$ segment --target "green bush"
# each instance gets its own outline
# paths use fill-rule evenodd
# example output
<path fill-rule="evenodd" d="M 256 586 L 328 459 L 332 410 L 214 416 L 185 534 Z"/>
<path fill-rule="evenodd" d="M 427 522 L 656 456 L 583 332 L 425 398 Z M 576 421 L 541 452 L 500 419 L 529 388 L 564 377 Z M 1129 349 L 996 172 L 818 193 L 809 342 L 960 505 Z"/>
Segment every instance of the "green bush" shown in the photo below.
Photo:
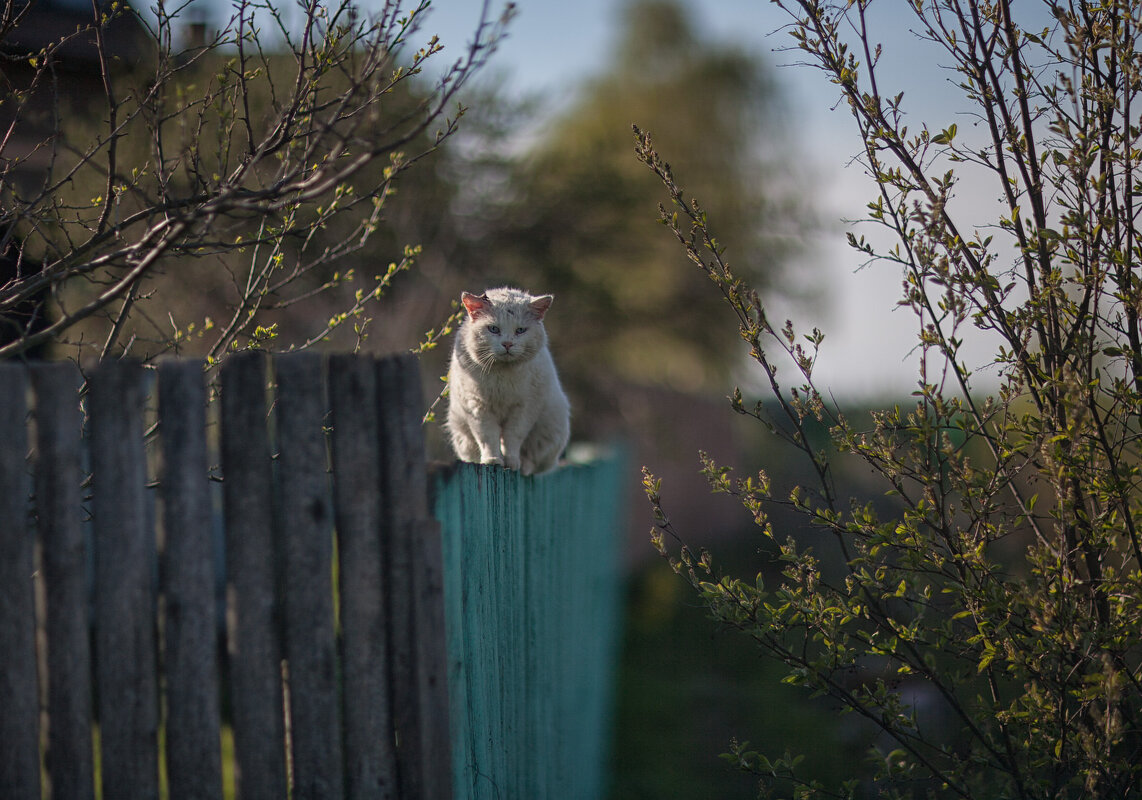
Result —
<path fill-rule="evenodd" d="M 1136 4 L 1114 0 L 1044 5 L 1018 20 L 1010 0 L 987 4 L 910 0 L 913 27 L 954 75 L 979 125 L 972 134 L 906 123 L 903 96 L 888 93 L 868 12 L 870 2 L 777 2 L 791 14 L 791 33 L 804 58 L 831 78 L 851 111 L 860 136 L 862 162 L 876 182 L 868 216 L 893 237 L 887 250 L 853 234 L 849 242 L 868 257 L 896 264 L 905 276 L 902 304 L 918 317 L 920 374 L 911 404 L 877 410 L 870 424 L 855 424 L 830 400 L 813 371 L 825 334 L 771 321 L 762 298 L 731 267 L 700 204 L 683 193 L 646 134 L 636 129 L 637 153 L 670 192 L 660 218 L 723 297 L 772 397 L 769 406 L 734 393 L 731 406 L 798 450 L 816 477 L 805 485 L 784 488 L 766 472 L 736 478 L 730 468 L 704 459 L 704 472 L 713 490 L 736 497 L 778 551 L 783 568 L 777 580 L 729 574 L 706 552 L 691 552 L 670 524 L 660 482 L 648 472 L 644 481 L 657 516 L 655 542 L 717 620 L 744 631 L 763 652 L 785 664 L 785 681 L 829 698 L 878 729 L 869 773 L 830 783 L 806 773 L 798 760 L 735 745 L 730 759 L 773 789 L 807 797 L 1122 798 L 1142 795 L 1142 591 L 1142 495 L 1139 491 L 1139 409 L 1142 405 L 1142 252 L 1137 225 L 1142 153 L 1138 121 L 1142 24 Z M 898 511 L 847 500 L 835 487 L 836 464 L 854 459 L 875 474 Z M 966 173 L 989 178 L 1004 210 L 973 228 L 953 193 Z M 980 392 L 962 348 L 965 338 L 984 335 L 997 344 L 989 370 L 995 387 Z M 814 533 L 797 537 L 769 518 L 777 507 L 798 513 Z M 809 429 L 824 427 L 828 443 L 813 442 Z"/>

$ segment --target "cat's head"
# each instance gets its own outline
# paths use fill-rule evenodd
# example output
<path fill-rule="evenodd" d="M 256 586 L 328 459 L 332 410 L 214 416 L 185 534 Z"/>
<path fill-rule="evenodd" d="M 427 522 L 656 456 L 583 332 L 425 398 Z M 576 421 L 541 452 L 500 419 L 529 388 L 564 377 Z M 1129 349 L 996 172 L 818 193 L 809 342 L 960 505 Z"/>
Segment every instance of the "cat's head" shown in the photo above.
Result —
<path fill-rule="evenodd" d="M 543 319 L 553 300 L 553 295 L 533 296 L 517 289 L 501 288 L 488 290 L 480 296 L 464 292 L 461 299 L 467 313 L 467 320 L 463 328 L 464 343 L 472 357 L 486 368 L 492 364 L 507 364 L 524 362 L 532 358 L 546 346 L 546 340 Z"/>

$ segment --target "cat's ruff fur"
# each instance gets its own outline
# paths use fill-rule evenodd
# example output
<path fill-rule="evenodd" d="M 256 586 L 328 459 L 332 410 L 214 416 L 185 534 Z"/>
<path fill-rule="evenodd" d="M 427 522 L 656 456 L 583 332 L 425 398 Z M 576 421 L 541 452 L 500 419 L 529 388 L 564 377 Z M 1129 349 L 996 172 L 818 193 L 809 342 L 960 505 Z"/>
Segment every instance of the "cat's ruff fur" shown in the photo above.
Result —
<path fill-rule="evenodd" d="M 497 464 L 529 474 L 542 473 L 554 468 L 570 437 L 570 407 L 559 381 L 548 347 L 543 319 L 553 299 L 551 295 L 535 296 L 513 288 L 488 289 L 482 296 L 464 293 L 461 298 L 468 314 L 456 334 L 448 377 L 449 405 L 446 428 L 454 451 L 462 461 Z"/>

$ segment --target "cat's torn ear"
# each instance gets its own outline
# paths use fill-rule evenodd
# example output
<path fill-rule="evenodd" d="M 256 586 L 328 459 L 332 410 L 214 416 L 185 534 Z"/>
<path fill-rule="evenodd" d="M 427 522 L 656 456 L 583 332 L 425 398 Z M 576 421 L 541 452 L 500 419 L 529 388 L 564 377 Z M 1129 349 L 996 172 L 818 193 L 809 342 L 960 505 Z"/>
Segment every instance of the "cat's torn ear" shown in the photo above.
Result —
<path fill-rule="evenodd" d="M 532 300 L 529 306 L 532 313 L 536 319 L 541 321 L 553 302 L 553 295 L 543 295 Z"/>
<path fill-rule="evenodd" d="M 474 295 L 463 291 L 461 299 L 468 313 L 469 319 L 476 319 L 481 313 L 487 313 L 491 303 L 486 294 L 480 295 Z"/>

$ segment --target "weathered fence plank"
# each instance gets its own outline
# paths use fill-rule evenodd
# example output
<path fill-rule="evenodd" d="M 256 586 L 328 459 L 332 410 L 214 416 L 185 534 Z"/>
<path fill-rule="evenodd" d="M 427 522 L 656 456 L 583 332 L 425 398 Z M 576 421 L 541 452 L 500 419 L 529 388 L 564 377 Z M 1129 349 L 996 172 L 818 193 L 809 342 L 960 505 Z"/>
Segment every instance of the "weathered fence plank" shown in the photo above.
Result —
<path fill-rule="evenodd" d="M 146 510 L 146 470 L 142 426 L 144 373 L 140 364 L 129 361 L 103 362 L 89 377 L 90 414 L 92 423 L 93 525 L 95 544 L 95 671 L 99 706 L 103 798 L 158 798 L 158 721 L 155 634 L 155 592 L 152 580 L 157 548 Z"/>
<path fill-rule="evenodd" d="M 281 540 L 284 565 L 285 654 L 287 658 L 294 797 L 303 800 L 335 800 L 342 796 L 341 736 L 332 601 L 332 558 L 333 536 L 323 423 L 326 409 L 322 358 L 317 353 L 299 353 L 276 358 L 277 398 Z"/>
<path fill-rule="evenodd" d="M 382 494 L 384 498 L 385 559 L 388 564 L 391 662 L 393 689 L 393 719 L 400 743 L 397 753 L 401 790 L 404 797 L 448 800 L 451 796 L 451 782 L 436 761 L 436 754 L 447 751 L 449 724 L 447 702 L 438 702 L 431 694 L 433 687 L 443 687 L 447 660 L 443 639 L 429 640 L 431 632 L 418 630 L 418 624 L 429 624 L 430 615 L 442 615 L 440 605 L 430 608 L 423 605 L 432 598 L 430 574 L 418 575 L 420 548 L 430 549 L 439 540 L 428 512 L 426 467 L 421 417 L 423 408 L 417 360 L 411 355 L 389 357 L 378 363 L 379 411 L 382 446 Z"/>
<path fill-rule="evenodd" d="M 163 465 L 161 487 L 165 540 L 162 573 L 164 589 L 164 664 L 167 688 L 166 753 L 170 800 L 205 800 L 222 797 L 218 657 L 211 509 L 205 417 L 206 403 L 203 364 L 197 361 L 166 361 L 158 369 Z"/>
<path fill-rule="evenodd" d="M 423 797 L 427 800 L 449 800 L 452 796 L 452 775 L 444 768 L 451 750 L 451 738 L 448 693 L 448 665 L 443 607 L 444 584 L 440 525 L 435 519 L 427 518 L 406 525 L 395 533 L 402 541 L 401 546 L 410 553 L 414 605 L 412 625 L 416 650 L 416 692 L 420 734 L 420 759 L 416 766 L 422 774 Z"/>
<path fill-rule="evenodd" d="M 78 401 L 80 375 L 71 363 L 34 365 L 31 372 L 35 394 L 36 446 L 35 483 L 37 526 L 41 544 L 43 577 L 46 589 L 45 610 L 48 686 L 47 708 L 49 721 L 46 765 L 54 798 L 94 799 L 94 775 L 92 737 L 91 663 L 88 626 L 87 557 L 81 521 L 81 438 L 83 423 Z"/>
<path fill-rule="evenodd" d="M 244 353 L 228 359 L 221 371 L 222 463 L 226 527 L 229 630 L 228 637 L 232 719 L 238 792 L 242 800 L 278 800 L 287 796 L 281 670 L 282 653 L 277 628 L 277 578 L 273 526 L 273 488 L 266 402 L 266 359 L 258 353 Z"/>
<path fill-rule="evenodd" d="M 0 447 L 0 653 L 7 653 L 7 660 L 0 672 L 0 757 L 0 797 L 36 798 L 40 796 L 39 729 L 38 690 L 35 653 L 34 572 L 34 539 L 29 523 L 29 484 L 25 462 L 28 440 L 26 427 L 27 405 L 27 376 L 21 364 L 0 364 Z"/>
<path fill-rule="evenodd" d="M 415 478 L 410 474 L 414 471 L 405 452 L 405 440 L 412 437 L 401 402 L 403 398 L 399 385 L 415 367 L 406 360 L 391 358 L 378 362 L 378 408 L 381 439 L 381 492 L 384 499 L 383 538 L 383 556 L 390 579 L 387 585 L 393 722 L 399 744 L 396 752 L 400 794 L 407 797 L 426 797 L 425 776 L 420 768 L 423 736 L 416 678 L 418 668 L 414 626 L 414 595 L 410 554 L 407 539 L 403 534 L 417 514 L 411 483 Z"/>
<path fill-rule="evenodd" d="M 617 574 L 620 462 L 614 459 L 563 468 L 549 475 L 528 478 L 504 469 L 462 464 L 436 475 L 434 509 L 443 527 L 445 592 L 453 735 L 454 796 L 463 800 L 522 796 L 536 800 L 593 800 L 604 795 L 613 670 L 616 655 L 620 580 Z"/>
<path fill-rule="evenodd" d="M 335 519 L 338 547 L 342 671 L 344 690 L 343 714 L 345 735 L 346 796 L 360 800 L 380 800 L 397 797 L 396 759 L 389 692 L 390 678 L 388 660 L 385 589 L 389 586 L 381 551 L 381 499 L 376 367 L 373 361 L 346 355 L 330 357 L 329 388 L 332 419 L 331 449 L 333 462 Z"/>
<path fill-rule="evenodd" d="M 529 651 L 524 624 L 525 522 L 518 496 L 504 491 L 510 477 L 499 470 L 458 465 L 453 475 L 440 475 L 436 490 L 436 513 L 446 530 L 444 548 L 449 583 L 446 593 L 449 649 L 454 670 L 451 679 L 452 707 L 464 716 L 455 722 L 460 734 L 453 747 L 457 798 L 491 798 L 508 795 L 530 796 L 528 787 L 535 784 L 530 770 L 518 763 L 524 756 L 519 747 L 529 740 L 522 719 L 525 702 L 514 693 L 527 691 L 527 658 Z"/>
<path fill-rule="evenodd" d="M 380 424 L 383 446 L 381 450 L 383 487 L 393 491 L 385 491 L 386 524 L 421 520 L 429 517 L 427 473 L 422 425 L 423 405 L 418 361 L 415 356 L 404 354 L 385 358 L 377 361 Z"/>

